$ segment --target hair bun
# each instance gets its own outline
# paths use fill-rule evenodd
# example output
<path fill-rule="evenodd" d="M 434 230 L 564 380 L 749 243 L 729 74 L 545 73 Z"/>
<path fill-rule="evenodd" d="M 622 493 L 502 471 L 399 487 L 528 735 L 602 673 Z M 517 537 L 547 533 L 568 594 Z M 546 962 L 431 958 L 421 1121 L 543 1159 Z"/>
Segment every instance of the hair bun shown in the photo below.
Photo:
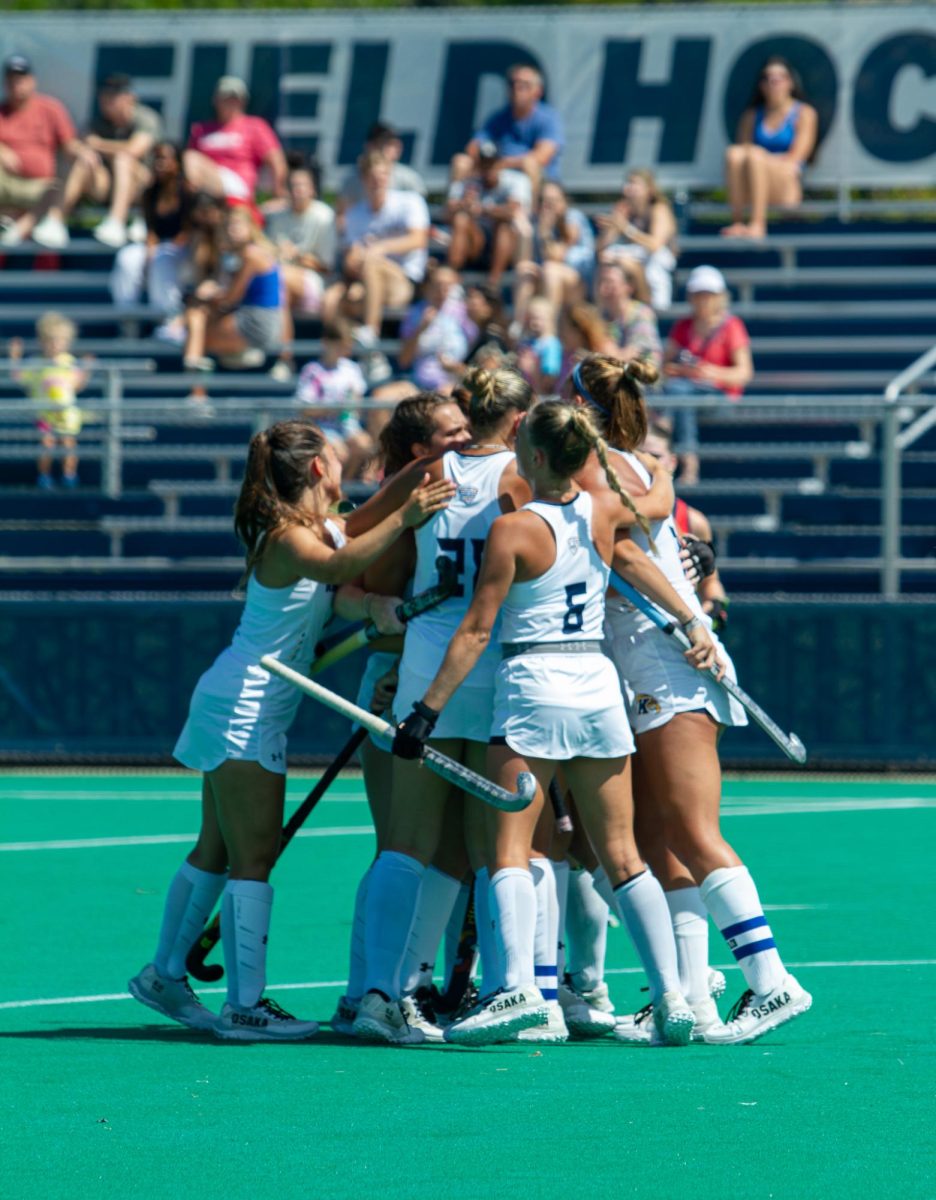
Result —
<path fill-rule="evenodd" d="M 651 385 L 657 382 L 660 377 L 660 372 L 657 366 L 650 360 L 646 358 L 634 358 L 624 364 L 624 373 L 629 375 L 640 383 Z"/>

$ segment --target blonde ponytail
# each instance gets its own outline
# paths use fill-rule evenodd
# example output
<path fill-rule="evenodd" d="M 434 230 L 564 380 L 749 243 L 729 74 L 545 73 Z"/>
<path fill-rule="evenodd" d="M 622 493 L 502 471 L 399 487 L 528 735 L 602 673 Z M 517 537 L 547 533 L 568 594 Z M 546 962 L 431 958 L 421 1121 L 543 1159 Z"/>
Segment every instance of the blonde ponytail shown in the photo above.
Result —
<path fill-rule="evenodd" d="M 462 382 L 469 396 L 467 413 L 475 436 L 493 431 L 510 411 L 527 412 L 530 408 L 534 398 L 533 390 L 521 374 L 512 368 L 499 368 L 491 371 L 481 367 L 474 367 L 467 372 Z"/>
<path fill-rule="evenodd" d="M 653 554 L 657 554 L 657 548 L 651 533 L 649 521 L 636 507 L 632 498 L 624 488 L 617 473 L 608 458 L 608 446 L 604 439 L 599 436 L 595 439 L 594 446 L 595 452 L 604 471 L 607 482 L 610 488 L 617 493 L 625 507 L 629 509 L 635 517 L 637 523 L 647 539 L 650 550 Z"/>

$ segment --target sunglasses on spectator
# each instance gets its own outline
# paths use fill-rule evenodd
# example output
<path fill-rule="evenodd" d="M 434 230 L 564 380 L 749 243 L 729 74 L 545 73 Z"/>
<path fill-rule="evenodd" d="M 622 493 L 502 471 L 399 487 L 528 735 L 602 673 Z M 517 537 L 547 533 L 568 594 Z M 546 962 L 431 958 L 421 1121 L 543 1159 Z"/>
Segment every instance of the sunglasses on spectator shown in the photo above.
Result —
<path fill-rule="evenodd" d="M 536 85 L 534 81 L 521 78 L 514 78 L 509 81 L 510 88 L 515 89 L 533 89 Z"/>
<path fill-rule="evenodd" d="M 777 72 L 767 72 L 761 75 L 761 82 L 786 82 L 790 78 L 787 72 L 783 71 Z"/>

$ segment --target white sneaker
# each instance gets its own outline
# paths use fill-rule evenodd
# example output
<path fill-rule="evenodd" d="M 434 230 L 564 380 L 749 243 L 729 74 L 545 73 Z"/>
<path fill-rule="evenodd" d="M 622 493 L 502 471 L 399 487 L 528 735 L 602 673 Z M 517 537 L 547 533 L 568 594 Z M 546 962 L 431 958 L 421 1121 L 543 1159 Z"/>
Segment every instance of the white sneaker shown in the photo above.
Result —
<path fill-rule="evenodd" d="M 116 249 L 123 247 L 128 240 L 127 229 L 124 223 L 112 217 L 108 217 L 92 230 L 92 235 L 95 239 L 103 244 Z"/>
<path fill-rule="evenodd" d="M 696 1042 L 704 1042 L 706 1033 L 722 1027 L 721 1019 L 716 1005 L 713 999 L 707 997 L 691 1005 L 695 1018 L 691 1041 Z"/>
<path fill-rule="evenodd" d="M 188 355 L 183 357 L 183 366 L 186 372 L 213 372 L 215 368 L 215 363 L 213 359 L 205 355 Z"/>
<path fill-rule="evenodd" d="M 648 1004 L 634 1013 L 616 1018 L 613 1034 L 617 1040 L 630 1044 L 661 1045 L 662 1041 L 657 1033 L 653 1020 L 653 1004 Z"/>
<path fill-rule="evenodd" d="M 733 1007 L 725 1023 L 704 1033 L 703 1040 L 708 1044 L 737 1044 L 753 1042 L 770 1031 L 806 1012 L 811 1007 L 812 998 L 792 975 L 787 974 L 779 985 L 766 995 L 756 995 L 750 989 L 745 991 Z"/>
<path fill-rule="evenodd" d="M 287 384 L 293 381 L 294 375 L 294 371 L 290 364 L 284 360 L 278 360 L 270 370 L 269 374 L 271 379 L 277 382 Z"/>
<path fill-rule="evenodd" d="M 374 388 L 391 379 L 393 375 L 393 370 L 387 357 L 379 350 L 374 349 L 361 356 L 360 363 L 361 368 L 369 388 Z"/>
<path fill-rule="evenodd" d="M 62 220 L 48 214 L 33 228 L 31 236 L 33 241 L 47 248 L 54 249 L 60 249 L 65 247 L 69 244 L 70 238 L 68 231 Z"/>
<path fill-rule="evenodd" d="M 570 1036 L 574 1039 L 586 1039 L 604 1036 L 615 1030 L 616 1018 L 608 994 L 607 986 L 602 982 L 589 992 L 579 993 L 571 986 L 565 983 L 559 985 L 558 998 Z"/>
<path fill-rule="evenodd" d="M 692 1009 L 682 995 L 675 991 L 664 992 L 658 1005 L 654 1007 L 653 1019 L 657 1032 L 665 1045 L 681 1046 L 689 1044 L 695 1023 L 695 1016 Z"/>
<path fill-rule="evenodd" d="M 726 978 L 723 972 L 716 969 L 710 968 L 708 975 L 708 988 L 710 997 L 716 1001 L 725 993 L 727 986 Z"/>
<path fill-rule="evenodd" d="M 414 1028 L 409 1025 L 398 1002 L 384 1000 L 377 992 L 369 992 L 362 998 L 353 1027 L 353 1034 L 361 1040 L 383 1042 L 395 1045 L 420 1045 L 426 1040 L 422 1029 Z"/>
<path fill-rule="evenodd" d="M 563 1011 L 558 1001 L 546 1001 L 548 1012 L 548 1018 L 546 1024 L 525 1029 L 515 1036 L 518 1042 L 563 1043 L 568 1041 L 570 1033 Z"/>
<path fill-rule="evenodd" d="M 128 989 L 133 997 L 143 1004 L 179 1023 L 198 1030 L 213 1030 L 216 1026 L 217 1016 L 201 1003 L 189 985 L 187 978 L 176 980 L 163 977 L 157 972 L 155 965 L 151 963 L 144 967 L 137 976 L 128 981 Z"/>
<path fill-rule="evenodd" d="M 129 241 L 139 244 L 145 242 L 147 237 L 147 228 L 145 220 L 140 215 L 132 219 L 127 230 L 127 234 Z"/>
<path fill-rule="evenodd" d="M 262 996 L 257 1005 L 247 1009 L 237 1008 L 226 1001 L 213 1031 L 219 1038 L 230 1040 L 253 1041 L 294 1041 L 311 1037 L 319 1032 L 319 1025 L 313 1021 L 299 1020 L 284 1010 L 274 1001 Z"/>
<path fill-rule="evenodd" d="M 22 243 L 23 237 L 15 221 L 6 217 L 0 217 L 0 246 L 13 247 Z"/>
<path fill-rule="evenodd" d="M 415 995 L 401 997 L 400 1008 L 407 1023 L 411 1029 L 418 1029 L 422 1031 L 425 1041 L 431 1043 L 442 1043 L 444 1039 L 443 1029 L 434 1021 L 434 1015 L 423 1006 Z"/>
<path fill-rule="evenodd" d="M 329 1023 L 334 1032 L 348 1036 L 354 1036 L 353 1025 L 359 1009 L 360 1001 L 343 994 L 339 1000 L 335 1011 Z"/>
<path fill-rule="evenodd" d="M 546 1024 L 548 1020 L 548 1008 L 539 989 L 534 986 L 529 988 L 500 989 L 494 993 L 481 999 L 476 1007 L 463 1018 L 452 1023 L 445 1031 L 445 1041 L 457 1044 L 480 1045 L 508 1041 L 523 1029 Z"/>

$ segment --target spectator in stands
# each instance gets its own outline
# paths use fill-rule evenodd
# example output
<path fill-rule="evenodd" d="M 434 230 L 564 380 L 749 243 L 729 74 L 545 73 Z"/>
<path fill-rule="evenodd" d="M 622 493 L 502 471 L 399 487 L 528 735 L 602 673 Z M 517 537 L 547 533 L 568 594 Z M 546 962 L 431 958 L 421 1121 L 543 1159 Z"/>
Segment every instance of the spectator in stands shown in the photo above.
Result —
<path fill-rule="evenodd" d="M 318 198 L 316 183 L 311 169 L 306 166 L 291 167 L 288 178 L 289 207 L 270 214 L 267 223 L 267 235 L 277 248 L 289 307 L 295 311 L 316 315 L 320 312 L 325 288 L 325 277 L 335 266 L 337 240 L 334 209 Z"/>
<path fill-rule="evenodd" d="M 598 274 L 596 299 L 599 310 L 606 323 L 612 346 L 608 353 L 624 361 L 637 358 L 651 360 L 658 369 L 662 362 L 662 350 L 656 315 L 650 304 L 650 293 L 640 264 L 636 260 L 616 259 L 601 262 Z"/>
<path fill-rule="evenodd" d="M 628 174 L 621 196 L 610 212 L 596 217 L 599 234 L 597 249 L 602 260 L 612 257 L 636 260 L 642 265 L 650 292 L 650 302 L 657 312 L 668 310 L 672 303 L 673 272 L 676 266 L 676 221 L 669 201 L 659 192 L 654 175 L 647 169 L 636 169 Z"/>
<path fill-rule="evenodd" d="M 98 92 L 97 113 L 82 143 L 92 154 L 75 159 L 66 179 L 61 204 L 50 208 L 43 225 L 55 228 L 55 241 L 64 246 L 70 238 L 64 222 L 80 200 L 86 197 L 97 204 L 109 203 L 107 217 L 91 231 L 96 240 L 117 249 L 127 242 L 127 222 L 131 207 L 151 180 L 152 151 L 162 132 L 161 117 L 152 109 L 139 103 L 128 75 L 112 75 L 105 79 Z"/>
<path fill-rule="evenodd" d="M 558 113 L 543 101 L 544 87 L 543 76 L 534 66 L 519 63 L 508 70 L 509 103 L 489 116 L 462 154 L 456 155 L 452 161 L 452 179 L 463 179 L 471 173 L 479 158 L 479 150 L 482 143 L 493 142 L 499 151 L 501 168 L 522 170 L 529 176 L 535 189 L 543 178 L 560 179 L 559 169 L 564 140 L 561 120 Z"/>
<path fill-rule="evenodd" d="M 529 177 L 520 170 L 502 169 L 494 142 L 483 142 L 478 146 L 477 168 L 466 177 L 452 182 L 449 188 L 445 219 L 452 226 L 447 261 L 456 271 L 468 266 L 486 266 L 491 286 L 498 286 L 504 273 L 513 263 L 521 235 L 529 229 L 529 215 L 532 204 L 532 192 Z"/>
<path fill-rule="evenodd" d="M 241 204 L 228 212 L 225 224 L 225 255 L 228 281 L 225 287 L 215 279 L 207 279 L 198 285 L 185 314 L 187 336 L 183 363 L 188 370 L 211 371 L 215 366 L 208 354 L 237 359 L 238 366 L 259 366 L 269 354 L 278 352 L 282 341 L 283 326 L 280 271 L 274 246 L 262 235 L 252 211 Z"/>
<path fill-rule="evenodd" d="M 445 369 L 454 377 L 460 379 L 470 367 L 479 366 L 491 370 L 503 365 L 513 365 L 514 361 L 508 333 L 508 320 L 500 290 L 487 284 L 476 284 L 466 288 L 466 311 L 470 326 L 469 346 L 463 362 L 446 355 L 440 355 L 440 361 Z"/>
<path fill-rule="evenodd" d="M 159 141 L 153 148 L 153 181 L 143 194 L 142 207 L 146 228 L 145 242 L 125 245 L 117 254 L 110 279 L 110 288 L 115 304 L 120 308 L 132 307 L 140 302 L 145 287 L 150 304 L 167 317 L 182 312 L 182 289 L 191 271 L 190 248 L 193 194 L 186 188 L 180 148 L 170 141 Z"/>
<path fill-rule="evenodd" d="M 285 197 L 287 171 L 285 155 L 274 131 L 264 119 L 246 114 L 248 92 L 245 83 L 235 76 L 223 76 L 218 80 L 214 95 L 216 120 L 193 125 L 185 158 L 185 172 L 191 186 L 196 190 L 237 202 L 250 203 L 254 202 L 259 174 L 265 166 L 272 175 L 271 188 L 274 198 Z"/>
<path fill-rule="evenodd" d="M 560 312 L 559 335 L 563 351 L 560 373 L 560 390 L 578 361 L 592 353 L 616 355 L 616 348 L 609 335 L 607 326 L 599 311 L 592 305 L 580 302 L 566 307 Z"/>
<path fill-rule="evenodd" d="M 60 313 L 47 312 L 38 320 L 36 328 L 42 361 L 26 364 L 12 373 L 13 381 L 22 385 L 39 408 L 37 423 L 42 448 L 37 464 L 37 483 L 40 488 L 48 490 L 54 487 L 52 472 L 53 453 L 59 444 L 65 452 L 62 465 L 62 485 L 71 489 L 78 485 L 77 437 L 82 427 L 82 413 L 76 402 L 76 393 L 86 385 L 88 375 L 78 364 L 71 351 L 77 332 L 74 323 Z M 9 348 L 9 358 L 19 360 L 23 355 L 23 345 L 21 339 L 12 339 Z"/>
<path fill-rule="evenodd" d="M 72 121 L 62 104 L 50 96 L 38 93 L 31 63 L 23 55 L 13 54 L 3 63 L 5 96 L 0 109 L 0 213 L 0 245 L 13 246 L 31 237 L 41 245 L 59 249 L 63 244 L 61 222 L 49 221 L 46 214 L 56 195 L 56 155 L 60 149 L 75 159 L 93 162 L 97 156 L 77 138 Z"/>
<path fill-rule="evenodd" d="M 762 238 L 766 236 L 768 205 L 794 209 L 802 202 L 802 172 L 814 154 L 818 138 L 818 115 L 815 108 L 806 101 L 798 74 L 785 58 L 773 56 L 764 64 L 750 100 L 739 121 L 735 142 L 726 149 L 726 181 L 733 222 L 720 232 L 729 237 Z"/>
<path fill-rule="evenodd" d="M 295 399 L 306 410 L 305 414 L 321 429 L 336 452 L 346 478 L 355 478 L 375 451 L 375 444 L 363 426 L 357 410 L 368 389 L 361 368 L 350 357 L 353 347 L 352 328 L 349 322 L 340 318 L 323 326 L 321 359 L 306 364 L 299 377 Z"/>
<path fill-rule="evenodd" d="M 741 319 L 729 312 L 727 286 L 721 272 L 711 266 L 698 266 L 691 272 L 686 285 L 687 298 L 692 309 L 692 315 L 676 322 L 670 330 L 664 353 L 665 390 L 669 395 L 689 396 L 698 395 L 721 396 L 730 401 L 738 401 L 753 376 L 753 363 L 748 332 Z M 696 409 L 682 408 L 672 412 L 676 446 L 680 458 L 681 480 L 686 485 L 696 484 L 699 478 L 698 423 Z"/>
<path fill-rule="evenodd" d="M 414 192 L 423 197 L 427 196 L 427 187 L 421 175 L 413 168 L 402 162 L 403 141 L 394 127 L 384 122 L 376 122 L 369 130 L 358 164 L 346 177 L 341 189 L 336 206 L 338 213 L 342 215 L 350 208 L 364 199 L 365 193 L 360 164 L 371 151 L 381 154 L 387 159 L 391 167 L 390 187 L 396 191 Z"/>
<path fill-rule="evenodd" d="M 564 306 L 583 299 L 591 283 L 595 261 L 594 237 L 590 223 L 584 213 L 570 206 L 563 188 L 557 182 L 547 181 L 542 186 L 537 214 L 533 226 L 532 257 L 517 264 L 517 280 L 514 291 L 514 320 L 522 328 L 530 296 L 546 295 L 556 313 Z"/>
<path fill-rule="evenodd" d="M 563 352 L 562 344 L 556 334 L 556 310 L 550 300 L 543 296 L 535 296 L 529 302 L 526 308 L 525 320 L 517 350 L 517 365 L 537 394 L 547 394 L 554 390 L 561 372 Z"/>
<path fill-rule="evenodd" d="M 400 367 L 407 372 L 417 390 L 441 392 L 446 395 L 451 389 L 453 380 L 443 361 L 461 361 L 468 355 L 470 335 L 475 331 L 468 318 L 464 292 L 457 273 L 448 266 L 438 266 L 428 275 L 423 298 L 412 305 L 400 328 L 401 345 L 397 358 Z"/>
<path fill-rule="evenodd" d="M 430 219 L 425 199 L 413 192 L 396 191 L 390 187 L 391 163 L 381 154 L 371 150 L 360 163 L 366 197 L 347 211 L 345 218 L 343 280 L 328 290 L 323 308 L 325 320 L 332 320 L 340 312 L 363 319 L 355 333 L 355 342 L 365 351 L 364 372 L 371 386 L 386 380 L 391 373 L 389 365 L 377 346 L 386 307 L 400 308 L 411 303 L 415 288 L 425 276 Z"/>

